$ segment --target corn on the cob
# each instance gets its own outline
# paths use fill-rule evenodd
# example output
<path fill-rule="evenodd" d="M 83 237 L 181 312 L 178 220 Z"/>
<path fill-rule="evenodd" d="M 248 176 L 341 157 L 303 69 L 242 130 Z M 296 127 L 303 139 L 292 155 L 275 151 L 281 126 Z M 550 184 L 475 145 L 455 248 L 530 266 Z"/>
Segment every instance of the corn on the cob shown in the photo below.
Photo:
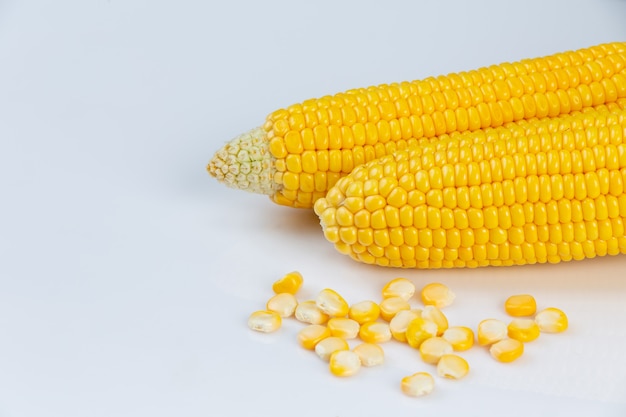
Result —
<path fill-rule="evenodd" d="M 420 80 L 351 90 L 331 96 L 308 100 L 271 113 L 263 126 L 237 137 L 217 152 L 208 166 L 209 173 L 229 186 L 268 195 L 278 204 L 296 207 L 311 207 L 341 178 L 360 165 L 385 155 L 447 135 L 499 126 L 532 118 L 554 117 L 591 106 L 613 102 L 626 95 L 626 42 L 616 42 L 539 58 L 530 59 Z"/>
<path fill-rule="evenodd" d="M 499 128 L 460 134 L 454 139 L 441 140 L 388 155 L 356 168 L 314 205 L 326 237 L 341 252 L 363 262 L 385 266 L 421 268 L 470 267 L 567 261 L 626 252 L 625 220 L 626 216 L 626 99 L 619 99 L 616 103 L 554 119 L 519 125 L 513 129 Z"/>

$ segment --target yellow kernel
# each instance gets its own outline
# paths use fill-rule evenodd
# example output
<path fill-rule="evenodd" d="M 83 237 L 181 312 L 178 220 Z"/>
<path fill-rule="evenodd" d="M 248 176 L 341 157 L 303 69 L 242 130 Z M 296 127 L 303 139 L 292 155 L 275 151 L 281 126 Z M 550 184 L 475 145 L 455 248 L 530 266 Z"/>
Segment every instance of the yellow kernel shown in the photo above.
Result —
<path fill-rule="evenodd" d="M 333 317 L 327 322 L 327 326 L 330 330 L 332 335 L 346 339 L 353 339 L 357 337 L 359 332 L 360 326 L 358 322 L 354 320 L 349 318 L 339 317 Z"/>
<path fill-rule="evenodd" d="M 409 280 L 405 278 L 397 278 L 390 281 L 383 287 L 382 294 L 382 298 L 400 297 L 407 301 L 414 295 L 415 291 L 415 285 Z"/>
<path fill-rule="evenodd" d="M 469 349 L 473 346 L 474 342 L 474 332 L 469 327 L 459 326 L 453 326 L 455 327 L 450 327 L 443 333 L 442 337 L 450 343 L 455 351 L 464 351 Z"/>
<path fill-rule="evenodd" d="M 326 338 L 331 336 L 330 331 L 326 326 L 317 324 L 311 324 L 300 330 L 297 336 L 298 340 L 302 347 L 306 349 L 313 350 L 318 343 L 322 340 Z"/>
<path fill-rule="evenodd" d="M 287 293 L 296 294 L 300 288 L 303 282 L 303 277 L 298 271 L 294 271 L 287 274 L 280 279 L 273 283 L 272 289 L 276 294 L 283 293 Z"/>
<path fill-rule="evenodd" d="M 425 319 L 421 317 L 417 317 L 410 322 L 407 328 L 406 335 L 406 339 L 410 346 L 417 349 L 424 341 L 428 339 L 437 335 L 437 325 L 433 322 L 429 320 Z"/>
<path fill-rule="evenodd" d="M 275 312 L 284 318 L 289 317 L 293 315 L 298 304 L 296 297 L 290 293 L 279 293 L 269 299 L 266 305 L 267 310 Z"/>
<path fill-rule="evenodd" d="M 379 345 L 371 343 L 362 343 L 354 347 L 353 351 L 358 355 L 362 366 L 369 367 L 380 365 L 384 362 L 384 350 Z"/>
<path fill-rule="evenodd" d="M 434 337 L 427 339 L 420 345 L 419 349 L 422 360 L 426 363 L 433 364 L 437 364 L 440 359 L 443 355 L 450 354 L 453 352 L 453 346 L 449 342 L 444 339 L 440 337 Z"/>
<path fill-rule="evenodd" d="M 275 312 L 271 311 L 257 311 L 252 313 L 249 317 L 248 322 L 248 327 L 253 330 L 266 333 L 273 332 L 277 330 L 281 327 L 282 321 L 280 315 Z"/>
<path fill-rule="evenodd" d="M 339 337 L 330 336 L 320 341 L 316 344 L 314 349 L 316 353 L 321 359 L 325 361 L 329 361 L 332 354 L 337 351 L 344 350 L 349 350 L 349 345 L 347 341 Z"/>
<path fill-rule="evenodd" d="M 477 336 L 479 345 L 484 346 L 492 344 L 503 339 L 507 336 L 508 332 L 506 323 L 500 320 L 496 319 L 485 319 L 479 323 L 477 332 Z"/>
<path fill-rule="evenodd" d="M 401 383 L 401 389 L 404 394 L 414 397 L 418 397 L 429 394 L 433 391 L 435 382 L 433 377 L 429 373 L 423 372 L 419 372 L 412 375 L 402 378 Z"/>
<path fill-rule="evenodd" d="M 308 301 L 300 302 L 297 306 L 295 310 L 295 318 L 300 321 L 305 323 L 314 324 L 324 324 L 329 320 L 329 316 L 320 309 L 317 305 L 315 301 L 310 300 Z"/>
<path fill-rule="evenodd" d="M 453 302 L 455 298 L 455 294 L 444 284 L 438 283 L 432 283 L 427 285 L 422 289 L 421 294 L 422 302 L 426 305 L 433 305 L 439 308 L 445 307 L 449 305 Z"/>
<path fill-rule="evenodd" d="M 529 318 L 517 318 L 512 320 L 509 324 L 507 328 L 508 332 L 508 337 L 519 341 L 525 343 L 532 341 L 538 338 L 540 334 L 540 330 L 538 325 L 533 319 Z"/>
<path fill-rule="evenodd" d="M 439 376 L 452 379 L 460 379 L 467 375 L 469 371 L 469 365 L 466 360 L 459 356 L 454 354 L 446 354 L 441 357 L 437 364 L 437 372 Z"/>
<path fill-rule="evenodd" d="M 541 332 L 548 333 L 559 333 L 565 331 L 568 327 L 568 319 L 564 312 L 557 308 L 550 307 L 541 311 L 535 316 L 535 320 Z"/>
<path fill-rule="evenodd" d="M 360 358 L 355 352 L 348 350 L 341 350 L 335 352 L 330 356 L 329 365 L 330 372 L 335 376 L 344 377 L 355 375 L 360 370 L 361 366 Z"/>
<path fill-rule="evenodd" d="M 390 321 L 399 311 L 406 310 L 410 310 L 410 304 L 404 298 L 396 296 L 396 297 L 385 298 L 381 301 L 379 305 L 380 311 L 380 315 L 383 320 Z"/>
<path fill-rule="evenodd" d="M 349 311 L 349 306 L 345 299 L 335 291 L 331 289 L 323 289 L 318 295 L 316 299 L 316 304 L 323 312 L 332 317 L 342 317 L 347 315 Z"/>
<path fill-rule="evenodd" d="M 536 300 L 532 295 L 524 294 L 519 295 L 514 295 L 508 298 L 505 302 L 505 311 L 510 315 L 515 317 L 530 316 L 536 313 Z"/>
<path fill-rule="evenodd" d="M 359 332 L 359 336 L 364 342 L 369 343 L 381 343 L 389 341 L 391 338 L 391 332 L 388 324 L 383 322 L 373 321 L 375 322 L 368 322 L 361 325 Z"/>
<path fill-rule="evenodd" d="M 492 357 L 501 362 L 507 363 L 515 360 L 520 357 L 523 353 L 524 349 L 524 345 L 521 341 L 514 339 L 503 339 L 491 345 L 489 350 Z"/>
<path fill-rule="evenodd" d="M 391 333 L 393 338 L 401 342 L 406 342 L 406 331 L 410 322 L 416 318 L 421 317 L 421 310 L 401 310 L 390 320 L 389 325 Z"/>
<path fill-rule="evenodd" d="M 380 314 L 380 310 L 379 305 L 372 301 L 366 300 L 354 304 L 350 307 L 349 312 L 349 317 L 354 320 L 361 324 L 368 322 L 377 320 Z"/>
<path fill-rule="evenodd" d="M 440 309 L 433 305 L 426 305 L 422 312 L 422 317 L 433 322 L 437 325 L 437 334 L 438 336 L 442 335 L 444 331 L 448 328 L 448 322 L 447 318 Z"/>

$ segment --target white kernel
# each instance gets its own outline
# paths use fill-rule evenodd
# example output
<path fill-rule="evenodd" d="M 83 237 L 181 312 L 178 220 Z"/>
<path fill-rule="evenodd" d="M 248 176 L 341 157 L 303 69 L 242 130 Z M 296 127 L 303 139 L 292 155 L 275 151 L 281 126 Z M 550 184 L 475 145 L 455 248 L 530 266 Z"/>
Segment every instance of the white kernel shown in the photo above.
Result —
<path fill-rule="evenodd" d="M 437 372 L 439 376 L 452 379 L 460 379 L 467 375 L 469 371 L 469 366 L 466 360 L 459 356 L 452 354 L 446 354 L 441 357 L 437 364 Z"/>
<path fill-rule="evenodd" d="M 267 310 L 275 312 L 284 318 L 292 316 L 294 313 L 298 303 L 294 295 L 290 293 L 281 293 L 277 294 L 269 299 L 266 305 Z"/>
<path fill-rule="evenodd" d="M 357 337 L 359 332 L 360 326 L 358 322 L 354 320 L 348 318 L 340 317 L 333 317 L 328 321 L 327 325 L 330 330 L 332 335 L 346 339 L 353 339 Z"/>
<path fill-rule="evenodd" d="M 329 320 L 329 316 L 316 306 L 316 302 L 309 300 L 310 301 L 305 301 L 298 304 L 295 310 L 295 318 L 300 321 L 305 323 L 314 324 L 324 324 Z"/>
<path fill-rule="evenodd" d="M 541 332 L 548 333 L 559 333 L 565 331 L 568 327 L 568 319 L 564 312 L 557 308 L 549 307 L 539 312 L 535 317 L 535 321 L 539 327 Z"/>
<path fill-rule="evenodd" d="M 382 291 L 382 295 L 383 299 L 387 298 L 396 297 L 400 297 L 406 301 L 407 301 L 414 295 L 415 291 L 415 285 L 409 280 L 405 278 L 397 278 L 388 282 L 384 287 Z"/>
<path fill-rule="evenodd" d="M 335 291 L 331 289 L 323 289 L 318 295 L 315 301 L 318 308 L 331 317 L 342 317 L 347 315 L 349 311 L 349 306 L 345 299 Z"/>
<path fill-rule="evenodd" d="M 257 311 L 252 313 L 249 317 L 248 322 L 248 327 L 253 330 L 266 333 L 273 332 L 277 330 L 281 327 L 282 321 L 281 317 L 276 313 L 272 311 Z"/>
<path fill-rule="evenodd" d="M 329 361 L 332 354 L 337 351 L 342 350 L 349 350 L 349 346 L 347 342 L 343 338 L 331 336 L 324 339 L 318 342 L 315 346 L 315 352 L 321 359 L 325 361 Z"/>
<path fill-rule="evenodd" d="M 406 395 L 410 396 L 417 397 L 429 394 L 433 391 L 435 383 L 434 378 L 429 373 L 423 372 L 419 372 L 412 375 L 403 378 L 401 382 L 401 389 Z"/>
<path fill-rule="evenodd" d="M 329 368 L 332 374 L 336 376 L 345 377 L 354 375 L 360 370 L 361 366 L 360 358 L 355 352 L 347 350 L 341 350 L 333 353 L 330 357 L 329 364 Z"/>
<path fill-rule="evenodd" d="M 500 320 L 496 319 L 485 319 L 479 323 L 478 327 L 477 332 L 478 343 L 482 346 L 490 345 L 503 339 L 508 336 L 508 331 L 507 324 Z"/>
<path fill-rule="evenodd" d="M 371 343 L 361 343 L 352 350 L 359 356 L 362 366 L 368 367 L 380 365 L 384 362 L 384 350 L 379 345 Z"/>

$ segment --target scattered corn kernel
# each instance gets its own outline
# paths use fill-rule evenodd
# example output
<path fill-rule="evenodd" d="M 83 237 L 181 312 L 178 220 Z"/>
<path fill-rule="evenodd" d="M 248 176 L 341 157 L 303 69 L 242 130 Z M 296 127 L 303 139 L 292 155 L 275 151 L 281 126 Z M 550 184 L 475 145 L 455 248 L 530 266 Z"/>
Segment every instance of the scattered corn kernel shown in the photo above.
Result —
<path fill-rule="evenodd" d="M 412 375 L 402 378 L 401 383 L 401 388 L 402 392 L 409 396 L 417 397 L 429 394 L 433 391 L 435 382 L 433 377 L 429 373 L 423 372 L 419 372 Z"/>
<path fill-rule="evenodd" d="M 457 355 L 453 354 L 447 354 L 442 356 L 437 364 L 437 372 L 439 376 L 452 379 L 460 379 L 467 375 L 469 371 L 469 365 L 465 359 Z"/>
<path fill-rule="evenodd" d="M 332 354 L 337 351 L 344 350 L 349 350 L 349 346 L 347 341 L 339 337 L 331 336 L 323 339 L 316 344 L 314 349 L 316 353 L 321 359 L 325 361 L 329 361 Z"/>
<path fill-rule="evenodd" d="M 361 367 L 360 357 L 355 352 L 348 350 L 341 350 L 335 352 L 330 356 L 329 367 L 332 374 L 336 376 L 343 377 L 351 376 L 357 373 Z"/>
<path fill-rule="evenodd" d="M 406 339 L 409 345 L 414 348 L 419 348 L 422 343 L 426 340 L 437 335 L 437 325 L 433 322 L 429 320 L 422 317 L 417 317 L 410 322 L 407 328 L 406 335 Z"/>
<path fill-rule="evenodd" d="M 433 322 L 437 325 L 437 336 L 441 336 L 448 327 L 448 322 L 447 318 L 443 312 L 437 307 L 433 305 L 426 305 L 422 311 L 422 317 L 429 320 Z"/>
<path fill-rule="evenodd" d="M 536 311 L 536 302 L 535 298 L 531 295 L 525 294 L 519 295 L 514 295 L 508 298 L 505 302 L 505 311 L 510 315 L 515 317 L 532 316 Z"/>
<path fill-rule="evenodd" d="M 361 325 L 359 332 L 359 336 L 364 342 L 369 343 L 381 343 L 389 341 L 391 338 L 391 332 L 388 323 L 376 321 L 374 322 L 368 322 Z"/>
<path fill-rule="evenodd" d="M 421 294 L 422 302 L 426 305 L 433 305 L 439 308 L 442 308 L 448 306 L 453 302 L 455 298 L 455 294 L 444 284 L 440 283 L 432 283 L 427 285 L 422 289 Z"/>
<path fill-rule="evenodd" d="M 342 317 L 348 315 L 349 310 L 349 306 L 345 299 L 335 291 L 331 289 L 323 289 L 318 295 L 315 301 L 318 307 L 325 313 L 331 317 Z"/>
<path fill-rule="evenodd" d="M 306 349 L 313 350 L 318 343 L 322 340 L 326 338 L 331 336 L 330 331 L 326 326 L 317 324 L 311 324 L 300 330 L 297 337 L 300 344 Z"/>
<path fill-rule="evenodd" d="M 411 306 L 404 298 L 397 296 L 393 296 L 395 297 L 386 298 L 381 301 L 379 305 L 380 309 L 380 315 L 383 320 L 390 321 L 399 311 L 406 310 L 410 310 Z"/>
<path fill-rule="evenodd" d="M 383 299 L 393 297 L 400 297 L 406 301 L 407 301 L 414 295 L 415 291 L 415 285 L 409 280 L 405 278 L 397 278 L 390 281 L 383 287 L 382 294 Z"/>
<path fill-rule="evenodd" d="M 453 353 L 453 348 L 451 344 L 443 338 L 439 337 L 433 337 L 428 339 L 427 339 L 420 345 L 419 349 L 422 360 L 426 363 L 433 364 L 437 364 L 441 357 L 444 355 Z"/>
<path fill-rule="evenodd" d="M 349 310 L 349 317 L 354 320 L 361 324 L 367 322 L 374 321 L 378 319 L 380 315 L 380 309 L 377 303 L 369 300 L 365 300 L 352 305 Z"/>
<path fill-rule="evenodd" d="M 516 318 L 511 321 L 507 327 L 508 331 L 508 336 L 513 339 L 517 340 L 524 343 L 530 342 L 538 338 L 540 334 L 540 329 L 538 324 L 533 319 L 529 318 Z"/>
<path fill-rule="evenodd" d="M 521 341 L 513 339 L 508 338 L 499 341 L 491 345 L 489 350 L 491 355 L 498 361 L 507 363 L 515 360 L 520 357 L 523 353 L 524 349 L 524 345 Z"/>
<path fill-rule="evenodd" d="M 266 305 L 267 310 L 275 312 L 284 318 L 289 317 L 293 315 L 298 304 L 296 297 L 290 293 L 279 293 L 269 299 Z"/>
<path fill-rule="evenodd" d="M 320 309 L 317 305 L 315 301 L 310 300 L 308 301 L 300 302 L 297 306 L 295 310 L 295 318 L 300 321 L 305 323 L 314 324 L 324 324 L 329 320 L 329 316 Z"/>
<path fill-rule="evenodd" d="M 384 351 L 381 346 L 371 343 L 362 343 L 354 347 L 353 351 L 359 356 L 362 366 L 369 367 L 380 365 L 384 362 Z"/>
<path fill-rule="evenodd" d="M 248 327 L 253 330 L 266 333 L 273 332 L 277 330 L 281 327 L 282 321 L 280 315 L 275 312 L 271 311 L 257 311 L 252 313 L 249 317 L 248 322 Z"/>
<path fill-rule="evenodd" d="M 477 332 L 477 336 L 479 345 L 484 346 L 492 344 L 499 341 L 503 339 L 507 336 L 508 332 L 507 325 L 503 321 L 496 319 L 485 319 L 479 323 Z"/>
<path fill-rule="evenodd" d="M 288 273 L 280 279 L 273 283 L 273 291 L 277 294 L 283 293 L 287 293 L 296 294 L 300 288 L 303 282 L 303 278 L 301 274 L 296 271 Z"/>
<path fill-rule="evenodd" d="M 389 325 L 391 333 L 393 338 L 401 342 L 407 342 L 406 333 L 409 323 L 414 319 L 421 316 L 421 310 L 401 310 L 390 320 Z"/>
<path fill-rule="evenodd" d="M 474 334 L 473 330 L 468 327 L 460 326 L 454 326 L 449 328 L 443 333 L 442 337 L 450 343 L 455 351 L 464 351 L 469 349 L 473 346 L 474 342 Z"/>
<path fill-rule="evenodd" d="M 568 327 L 568 318 L 562 310 L 553 307 L 549 307 L 541 311 L 535 316 L 535 320 L 538 325 L 541 332 L 548 333 L 559 333 L 565 331 Z"/>
<path fill-rule="evenodd" d="M 360 327 L 359 323 L 352 319 L 341 317 L 333 317 L 328 321 L 327 326 L 330 330 L 332 335 L 346 339 L 353 339 L 358 336 Z"/>

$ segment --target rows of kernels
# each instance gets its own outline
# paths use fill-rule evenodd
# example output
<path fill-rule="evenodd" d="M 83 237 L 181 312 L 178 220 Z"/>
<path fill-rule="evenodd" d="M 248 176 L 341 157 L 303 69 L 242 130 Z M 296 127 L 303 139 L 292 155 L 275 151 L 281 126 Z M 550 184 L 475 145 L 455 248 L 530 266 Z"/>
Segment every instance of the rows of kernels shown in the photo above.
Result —
<path fill-rule="evenodd" d="M 296 271 L 293 271 L 286 274 L 280 279 L 273 283 L 272 287 L 273 291 L 277 294 L 284 293 L 290 293 L 295 295 L 303 284 L 303 278 L 300 272 Z"/>
<path fill-rule="evenodd" d="M 275 312 L 284 318 L 289 317 L 293 315 L 298 304 L 296 297 L 290 293 L 280 293 L 270 298 L 266 304 L 266 309 Z"/>
<path fill-rule="evenodd" d="M 390 320 L 389 325 L 391 333 L 393 338 L 401 342 L 407 342 L 406 333 L 409 324 L 412 320 L 416 318 L 421 317 L 421 310 L 410 309 L 412 310 L 404 310 L 400 311 Z"/>
<path fill-rule="evenodd" d="M 479 345 L 484 346 L 490 345 L 503 339 L 507 336 L 508 333 L 507 324 L 500 320 L 496 319 L 486 319 L 481 321 L 478 325 L 477 332 L 477 338 Z"/>
<path fill-rule="evenodd" d="M 402 392 L 409 396 L 418 397 L 429 394 L 433 391 L 435 383 L 434 378 L 429 373 L 425 372 L 419 372 L 412 375 L 402 378 L 401 383 L 401 388 Z"/>
<path fill-rule="evenodd" d="M 362 366 L 369 367 L 376 366 L 380 365 L 384 363 L 384 351 L 381 346 L 377 344 L 369 343 L 362 343 L 354 347 L 353 351 L 357 354 L 361 362 Z"/>
<path fill-rule="evenodd" d="M 349 309 L 349 305 L 343 297 L 335 291 L 331 289 L 323 289 L 318 295 L 315 301 L 318 308 L 331 317 L 342 317 L 348 315 Z"/>
<path fill-rule="evenodd" d="M 296 319 L 302 322 L 312 324 L 324 324 L 329 320 L 329 316 L 320 309 L 314 300 L 308 300 L 298 303 L 294 313 Z"/>
<path fill-rule="evenodd" d="M 505 302 L 505 311 L 510 315 L 515 317 L 530 316 L 534 315 L 536 311 L 536 302 L 535 298 L 531 295 L 527 294 L 521 294 L 510 296 Z"/>
<path fill-rule="evenodd" d="M 453 346 L 449 342 L 444 339 L 440 337 L 433 337 L 426 340 L 420 345 L 419 350 L 421 358 L 425 363 L 433 364 L 437 364 L 443 355 L 449 354 L 453 353 Z"/>
<path fill-rule="evenodd" d="M 377 303 L 369 300 L 365 300 L 354 304 L 349 308 L 349 317 L 354 320 L 360 324 L 368 322 L 377 320 L 380 315 L 380 309 Z"/>
<path fill-rule="evenodd" d="M 382 319 L 386 321 L 390 321 L 398 312 L 405 310 L 410 310 L 411 307 L 408 301 L 403 298 L 398 296 L 393 297 L 385 298 L 379 303 L 380 311 L 380 315 Z"/>
<path fill-rule="evenodd" d="M 327 326 L 333 336 L 336 336 L 345 339 L 353 339 L 357 337 L 359 333 L 360 325 L 358 322 L 352 319 L 343 317 L 333 317 L 327 322 Z"/>
<path fill-rule="evenodd" d="M 626 145 L 623 141 L 626 128 L 626 111 L 620 109 L 621 121 L 617 118 L 602 119 L 611 126 L 597 128 L 591 125 L 603 116 L 596 112 L 568 116 L 558 124 L 558 131 L 547 131 L 555 121 L 536 122 L 543 130 L 538 133 L 516 136 L 503 129 L 459 135 L 452 141 L 441 140 L 431 145 L 400 152 L 358 168 L 341 182 L 344 187 L 369 184 L 370 194 L 364 196 L 364 208 L 354 213 L 354 224 L 340 227 L 332 218 L 333 206 L 326 207 L 324 198 L 316 207 L 327 237 L 341 251 L 360 261 L 387 266 L 434 268 L 460 266 L 506 265 L 578 259 L 626 251 L 625 227 L 626 199 L 623 195 L 626 172 Z M 390 196 L 402 196 L 395 206 L 390 203 Z"/>
<path fill-rule="evenodd" d="M 457 355 L 453 354 L 446 354 L 441 357 L 437 363 L 437 372 L 439 376 L 452 379 L 460 379 L 467 375 L 469 371 L 469 365 L 467 361 L 463 358 Z"/>
<path fill-rule="evenodd" d="M 548 333 L 559 333 L 565 331 L 568 327 L 568 319 L 565 313 L 560 309 L 552 307 L 549 307 L 535 314 L 535 320 L 541 332 Z"/>
<path fill-rule="evenodd" d="M 534 319 L 528 318 L 515 318 L 508 324 L 507 329 L 508 338 L 509 337 L 524 343 L 530 342 L 538 338 L 540 334 L 540 330 L 539 326 Z"/>
<path fill-rule="evenodd" d="M 524 344 L 520 341 L 515 339 L 511 339 L 507 338 L 499 341 L 491 345 L 489 349 L 491 356 L 497 360 L 506 363 L 511 362 L 519 358 L 523 354 L 524 350 Z"/>
<path fill-rule="evenodd" d="M 423 342 L 428 339 L 437 335 L 438 329 L 437 325 L 433 322 L 418 316 L 409 323 L 405 334 L 407 342 L 411 347 L 418 349 Z"/>
<path fill-rule="evenodd" d="M 344 350 L 349 350 L 349 345 L 347 341 L 342 338 L 334 336 L 330 336 L 321 340 L 316 344 L 314 349 L 316 353 L 321 359 L 325 361 L 329 361 L 332 354 L 337 351 Z"/>
<path fill-rule="evenodd" d="M 586 62 L 569 56 L 577 56 L 578 51 L 557 55 L 569 57 L 561 60 L 550 58 L 559 64 L 532 69 L 534 64 L 519 63 L 494 66 L 467 73 L 451 74 L 432 79 L 358 89 L 305 102 L 270 114 L 264 127 L 267 132 L 270 153 L 276 160 L 275 182 L 284 189 L 274 196 L 276 203 L 308 208 L 343 175 L 351 171 L 354 167 L 391 152 L 428 141 L 442 135 L 499 126 L 524 119 L 556 116 L 590 106 L 614 101 L 626 95 L 626 54 L 621 43 L 615 43 Z M 528 62 L 546 62 L 542 58 Z M 506 72 L 505 67 L 515 69 Z M 607 71 L 596 71 L 604 67 Z"/>
<path fill-rule="evenodd" d="M 251 314 L 248 319 L 248 327 L 253 330 L 266 333 L 273 332 L 277 330 L 281 327 L 282 321 L 281 317 L 276 312 L 270 311 L 256 311 Z"/>
<path fill-rule="evenodd" d="M 333 353 L 330 357 L 329 364 L 329 368 L 332 374 L 336 376 L 343 377 L 351 376 L 357 373 L 361 367 L 361 362 L 359 356 L 355 352 L 348 350 L 341 350 Z"/>
<path fill-rule="evenodd" d="M 433 305 L 426 305 L 422 311 L 422 317 L 435 323 L 437 327 L 437 335 L 439 336 L 443 334 L 447 330 L 449 325 L 448 320 L 444 313 L 440 309 Z"/>
<path fill-rule="evenodd" d="M 399 297 L 407 301 L 412 298 L 416 290 L 415 285 L 413 282 L 405 278 L 395 278 L 387 283 L 382 290 L 382 295 L 383 299 L 388 298 L 395 297 Z"/>
<path fill-rule="evenodd" d="M 453 326 L 444 331 L 442 338 L 450 342 L 452 346 L 455 351 L 464 351 L 470 349 L 474 344 L 474 333 L 472 329 L 468 327 L 462 326 Z"/>
<path fill-rule="evenodd" d="M 373 322 L 366 322 L 360 326 L 359 335 L 360 339 L 368 343 L 383 343 L 389 341 L 392 337 L 390 329 L 389 324 L 384 322 L 375 321 Z"/>
<path fill-rule="evenodd" d="M 331 336 L 330 330 L 326 326 L 318 324 L 310 324 L 299 331 L 297 338 L 301 346 L 306 349 L 313 350 L 318 343 L 322 340 L 326 338 Z"/>
<path fill-rule="evenodd" d="M 442 308 L 452 304 L 455 298 L 455 294 L 444 284 L 440 283 L 430 283 L 423 287 L 421 291 L 421 296 L 422 302 L 426 305 L 432 305 L 438 308 Z"/>

